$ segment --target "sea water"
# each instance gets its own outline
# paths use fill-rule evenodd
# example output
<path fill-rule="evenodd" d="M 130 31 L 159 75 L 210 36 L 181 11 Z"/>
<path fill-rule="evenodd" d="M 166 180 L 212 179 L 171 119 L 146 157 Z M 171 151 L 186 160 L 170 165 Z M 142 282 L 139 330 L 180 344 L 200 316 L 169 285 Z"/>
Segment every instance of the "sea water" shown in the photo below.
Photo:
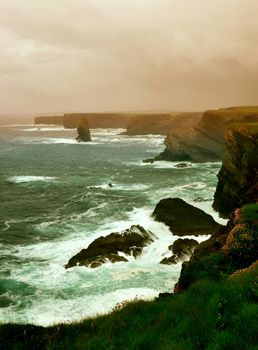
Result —
<path fill-rule="evenodd" d="M 42 325 L 49 325 L 59 322 L 68 322 L 109 312 L 119 303 L 135 299 L 152 299 L 162 292 L 171 292 L 179 276 L 181 265 L 163 265 L 159 263 L 163 258 L 172 255 L 168 248 L 178 237 L 172 234 L 164 224 L 156 222 L 150 216 L 160 199 L 170 197 L 179 197 L 211 214 L 218 220 L 211 206 L 213 195 L 217 181 L 216 175 L 220 167 L 220 163 L 193 164 L 186 168 L 176 168 L 177 163 L 167 162 L 143 163 L 142 160 L 153 157 L 163 150 L 164 135 L 132 136 L 120 135 L 123 130 L 113 129 L 96 129 L 91 131 L 92 142 L 86 143 L 75 142 L 76 131 L 52 126 L 15 125 L 0 127 L 0 315 L 0 322 L 31 323 Z M 96 269 L 77 267 L 66 270 L 64 266 L 72 256 L 88 246 L 95 238 L 125 229 L 138 224 L 153 232 L 157 238 L 152 244 L 144 248 L 143 253 L 139 258 L 128 257 L 129 262 L 107 263 Z M 207 201 L 193 202 L 200 197 Z M 202 235 L 199 240 L 208 238 Z"/>

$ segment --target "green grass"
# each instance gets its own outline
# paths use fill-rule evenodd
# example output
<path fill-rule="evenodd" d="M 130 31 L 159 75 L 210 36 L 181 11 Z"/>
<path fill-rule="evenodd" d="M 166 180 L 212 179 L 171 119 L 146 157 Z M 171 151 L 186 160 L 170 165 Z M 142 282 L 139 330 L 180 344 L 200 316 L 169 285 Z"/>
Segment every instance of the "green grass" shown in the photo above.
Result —
<path fill-rule="evenodd" d="M 258 227 L 258 203 L 251 203 L 253 204 L 248 204 L 244 205 L 241 209 L 241 216 L 239 222 L 242 223 L 246 223 L 251 226 L 255 226 Z"/>
<path fill-rule="evenodd" d="M 85 320 L 79 323 L 67 325 L 62 325 L 46 328 L 27 325 L 1 325 L 0 330 L 0 348 L 5 350 L 14 349 L 29 349 L 52 350 L 56 349 L 75 350 L 87 349 L 92 350 L 112 350 L 116 349 L 123 350 L 188 350 L 197 349 L 220 350 L 258 350 L 258 302 L 257 276 L 258 268 L 254 270 L 236 277 L 217 279 L 203 279 L 181 294 L 158 299 L 154 302 L 137 302 L 129 304 L 124 308 L 106 316 Z"/>
<path fill-rule="evenodd" d="M 251 132 L 256 135 L 258 132 L 258 122 L 246 122 L 240 121 L 238 122 L 233 122 L 229 124 L 227 128 L 230 129 L 239 129 L 243 128 L 247 129 Z"/>

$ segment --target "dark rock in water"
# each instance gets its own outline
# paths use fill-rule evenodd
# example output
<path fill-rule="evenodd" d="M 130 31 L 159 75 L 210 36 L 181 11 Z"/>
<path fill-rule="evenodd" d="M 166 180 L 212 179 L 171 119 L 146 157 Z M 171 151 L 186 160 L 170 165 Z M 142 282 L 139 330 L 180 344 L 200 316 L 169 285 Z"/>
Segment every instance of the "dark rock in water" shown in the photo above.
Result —
<path fill-rule="evenodd" d="M 78 136 L 77 134 L 76 140 L 79 142 L 87 142 L 91 141 L 90 131 L 89 129 L 89 125 L 87 119 L 82 119 L 78 127 L 77 128 Z"/>
<path fill-rule="evenodd" d="M 244 123 L 236 125 L 232 125 L 225 134 L 225 152 L 221 169 L 218 175 L 218 183 L 214 197 L 213 207 L 224 217 L 229 217 L 230 213 L 236 208 L 238 208 L 247 203 L 255 203 L 258 198 L 258 123 Z"/>
<path fill-rule="evenodd" d="M 173 254 L 171 257 L 163 259 L 160 263 L 163 264 L 175 264 L 181 261 L 185 261 L 189 260 L 195 249 L 199 244 L 199 242 L 193 239 L 185 238 L 184 239 L 180 238 L 179 238 L 170 246 L 169 247 Z"/>
<path fill-rule="evenodd" d="M 143 163 L 152 163 L 150 164 L 154 163 L 154 159 L 153 158 L 150 158 L 143 160 Z"/>
<path fill-rule="evenodd" d="M 185 238 L 184 239 L 180 238 L 176 240 L 171 247 L 172 253 L 181 261 L 186 259 L 190 257 L 193 253 L 196 248 L 199 244 L 199 242 L 193 239 Z"/>
<path fill-rule="evenodd" d="M 105 237 L 99 237 L 89 245 L 87 249 L 84 249 L 70 259 L 65 267 L 68 268 L 79 265 L 80 266 L 87 266 L 93 268 L 99 267 L 99 266 L 108 261 L 112 262 L 112 263 L 124 261 L 124 262 L 129 261 L 124 257 L 119 255 L 119 252 L 136 257 L 141 254 L 144 247 L 153 242 L 155 236 L 149 231 L 138 225 L 132 225 L 130 229 L 125 230 L 120 233 L 112 233 Z"/>
<path fill-rule="evenodd" d="M 196 203 L 201 202 L 205 202 L 212 201 L 212 199 L 205 198 L 201 197 L 198 197 L 196 198 L 192 201 Z"/>
<path fill-rule="evenodd" d="M 162 222 L 168 226 L 173 234 L 178 236 L 193 235 L 195 236 L 212 234 L 214 232 L 214 228 L 220 226 L 213 218 L 212 216 L 193 206 L 178 198 L 168 198 L 166 199 L 162 199 L 157 205 L 152 215 L 156 221 Z"/>
<path fill-rule="evenodd" d="M 178 261 L 176 260 L 174 254 L 173 256 L 166 258 L 165 258 L 159 262 L 161 263 L 160 264 L 168 265 L 177 264 Z"/>
<path fill-rule="evenodd" d="M 190 163 L 179 163 L 175 165 L 175 167 L 180 168 L 185 168 L 190 167 L 193 165 Z"/>

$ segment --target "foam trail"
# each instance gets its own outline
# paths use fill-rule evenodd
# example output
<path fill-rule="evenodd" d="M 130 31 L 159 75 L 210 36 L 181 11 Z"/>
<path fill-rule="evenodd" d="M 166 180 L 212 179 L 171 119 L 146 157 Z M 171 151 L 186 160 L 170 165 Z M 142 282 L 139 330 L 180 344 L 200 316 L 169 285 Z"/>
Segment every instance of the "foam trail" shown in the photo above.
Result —
<path fill-rule="evenodd" d="M 16 183 L 34 182 L 40 181 L 47 182 L 54 181 L 58 179 L 56 177 L 42 176 L 14 176 L 7 179 L 10 181 Z"/>

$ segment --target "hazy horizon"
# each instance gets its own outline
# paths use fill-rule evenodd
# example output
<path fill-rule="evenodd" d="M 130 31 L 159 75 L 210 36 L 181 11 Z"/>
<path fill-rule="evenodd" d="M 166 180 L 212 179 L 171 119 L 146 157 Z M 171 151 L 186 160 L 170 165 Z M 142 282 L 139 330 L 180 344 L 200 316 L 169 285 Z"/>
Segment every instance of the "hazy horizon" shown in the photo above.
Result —
<path fill-rule="evenodd" d="M 240 105 L 258 105 L 258 26 L 258 3 L 254 0 L 222 0 L 133 0 L 44 0 L 2 0 L 0 4 L 0 121 L 16 117 L 18 122 L 38 114 L 61 114 L 69 112 L 134 111 L 159 110 L 180 111 L 200 111 Z"/>

